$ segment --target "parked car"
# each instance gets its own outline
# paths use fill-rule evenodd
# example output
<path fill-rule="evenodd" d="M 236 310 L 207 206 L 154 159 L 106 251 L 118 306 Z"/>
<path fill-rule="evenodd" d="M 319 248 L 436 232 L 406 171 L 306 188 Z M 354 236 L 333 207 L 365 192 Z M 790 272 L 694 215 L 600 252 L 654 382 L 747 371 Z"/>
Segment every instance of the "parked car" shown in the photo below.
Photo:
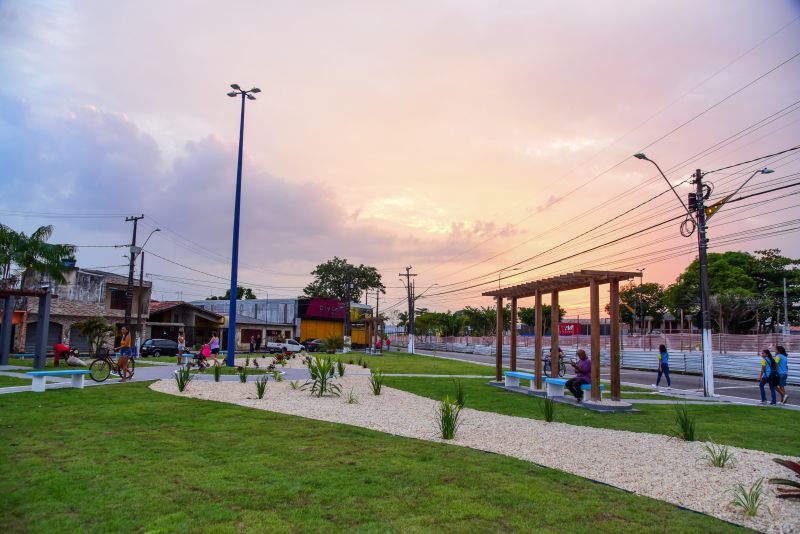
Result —
<path fill-rule="evenodd" d="M 178 345 L 176 341 L 165 339 L 147 339 L 142 344 L 140 348 L 140 356 L 145 357 L 152 356 L 157 357 L 163 355 L 178 355 Z"/>
<path fill-rule="evenodd" d="M 305 350 L 305 347 L 297 341 L 293 339 L 289 339 L 283 342 L 266 342 L 266 348 L 270 353 L 281 352 L 299 352 Z"/>
<path fill-rule="evenodd" d="M 306 339 L 302 344 L 308 352 L 316 352 L 321 351 L 324 343 L 324 341 L 320 339 Z"/>

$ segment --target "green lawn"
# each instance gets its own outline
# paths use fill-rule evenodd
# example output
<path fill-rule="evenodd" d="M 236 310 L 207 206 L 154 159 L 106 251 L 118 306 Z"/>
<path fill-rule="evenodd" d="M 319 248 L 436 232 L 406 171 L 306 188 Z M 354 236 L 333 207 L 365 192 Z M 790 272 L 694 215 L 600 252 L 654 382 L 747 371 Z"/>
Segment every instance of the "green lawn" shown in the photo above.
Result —
<path fill-rule="evenodd" d="M 455 446 L 402 438 L 359 428 L 276 414 L 222 403 L 176 397 L 149 391 L 146 384 L 132 383 L 110 387 L 56 390 L 43 394 L 23 393 L 0 396 L 0 441 L 5 459 L 0 464 L 0 522 L 6 531 L 43 532 L 475 532 L 520 531 L 582 533 L 590 527 L 593 532 L 745 532 L 737 527 L 678 507 L 514 459 Z"/>
<path fill-rule="evenodd" d="M 699 405 L 687 405 L 687 409 L 696 416 L 697 434 L 700 439 L 779 454 L 800 455 L 800 411 L 755 407 L 720 405 L 711 406 Z M 636 404 L 636 413 L 598 413 L 568 405 L 556 404 L 556 421 L 578 425 L 671 435 L 674 424 L 675 405 L 658 405 Z M 484 379 L 461 379 L 466 391 L 466 406 L 474 409 L 542 420 L 541 399 L 489 386 Z M 435 399 L 441 399 L 447 394 L 454 396 L 452 379 L 433 378 L 386 377 L 385 385 Z"/>
<path fill-rule="evenodd" d="M 32 379 L 27 379 L 5 376 L 0 374 L 0 388 L 4 387 L 25 386 L 30 386 L 32 382 Z"/>
<path fill-rule="evenodd" d="M 366 361 L 370 369 L 379 369 L 385 373 L 432 374 L 455 375 L 473 375 L 490 377 L 494 376 L 494 367 L 466 362 L 422 355 L 415 355 L 399 352 L 393 352 L 380 355 L 366 355 L 362 353 L 335 354 L 334 359 L 339 359 L 346 363 L 352 361 L 357 364 L 360 359 Z"/>

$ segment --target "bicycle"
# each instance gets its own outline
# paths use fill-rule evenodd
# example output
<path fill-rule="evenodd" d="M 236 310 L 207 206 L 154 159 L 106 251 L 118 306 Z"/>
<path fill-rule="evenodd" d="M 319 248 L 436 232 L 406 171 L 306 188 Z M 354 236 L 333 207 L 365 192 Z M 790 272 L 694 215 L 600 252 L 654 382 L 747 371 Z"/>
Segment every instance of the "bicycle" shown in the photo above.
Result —
<path fill-rule="evenodd" d="M 117 361 L 113 359 L 108 349 L 104 349 L 98 352 L 96 357 L 89 366 L 90 376 L 95 382 L 105 382 L 112 372 L 120 376 L 120 368 Z M 135 369 L 135 359 L 129 356 L 128 363 L 129 379 L 133 377 Z"/>
<path fill-rule="evenodd" d="M 550 376 L 551 362 L 550 356 L 549 354 L 544 357 L 544 373 L 548 376 Z M 565 376 L 566 372 L 566 366 L 563 357 L 559 359 L 559 369 L 558 376 L 561 377 Z"/>

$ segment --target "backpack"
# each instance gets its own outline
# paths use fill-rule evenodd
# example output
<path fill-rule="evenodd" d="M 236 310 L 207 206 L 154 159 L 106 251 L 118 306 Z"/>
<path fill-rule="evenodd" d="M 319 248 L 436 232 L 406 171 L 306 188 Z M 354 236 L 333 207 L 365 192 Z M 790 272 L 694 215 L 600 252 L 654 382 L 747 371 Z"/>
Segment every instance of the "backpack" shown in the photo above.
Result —
<path fill-rule="evenodd" d="M 768 356 L 767 361 L 770 369 L 770 373 L 769 380 L 770 385 L 775 386 L 779 384 L 780 380 L 777 369 L 777 364 L 772 356 Z"/>

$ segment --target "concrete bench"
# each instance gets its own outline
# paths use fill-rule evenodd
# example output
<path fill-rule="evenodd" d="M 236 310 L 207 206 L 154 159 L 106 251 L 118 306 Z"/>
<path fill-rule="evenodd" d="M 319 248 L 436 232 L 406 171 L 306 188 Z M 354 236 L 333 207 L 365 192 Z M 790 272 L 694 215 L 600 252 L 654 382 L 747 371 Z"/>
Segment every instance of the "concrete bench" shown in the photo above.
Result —
<path fill-rule="evenodd" d="M 548 378 L 550 377 L 544 379 L 547 385 L 547 397 L 564 397 L 564 389 L 568 379 L 556 378 Z M 591 384 L 583 384 L 581 387 L 582 391 L 587 392 L 591 392 Z M 600 384 L 601 397 L 605 388 L 604 384 Z"/>
<path fill-rule="evenodd" d="M 57 371 L 53 371 L 33 371 L 26 373 L 32 377 L 32 391 L 37 392 L 44 392 L 46 388 L 46 382 L 45 377 L 50 376 L 58 377 L 61 376 L 72 376 L 71 386 L 77 388 L 83 388 L 85 375 L 91 374 L 89 370 L 71 370 Z"/>
<path fill-rule="evenodd" d="M 505 387 L 519 387 L 520 384 L 519 379 L 527 379 L 531 381 L 530 389 L 534 389 L 535 385 L 535 375 L 531 373 L 522 372 L 516 371 L 504 371 L 505 383 Z"/>

